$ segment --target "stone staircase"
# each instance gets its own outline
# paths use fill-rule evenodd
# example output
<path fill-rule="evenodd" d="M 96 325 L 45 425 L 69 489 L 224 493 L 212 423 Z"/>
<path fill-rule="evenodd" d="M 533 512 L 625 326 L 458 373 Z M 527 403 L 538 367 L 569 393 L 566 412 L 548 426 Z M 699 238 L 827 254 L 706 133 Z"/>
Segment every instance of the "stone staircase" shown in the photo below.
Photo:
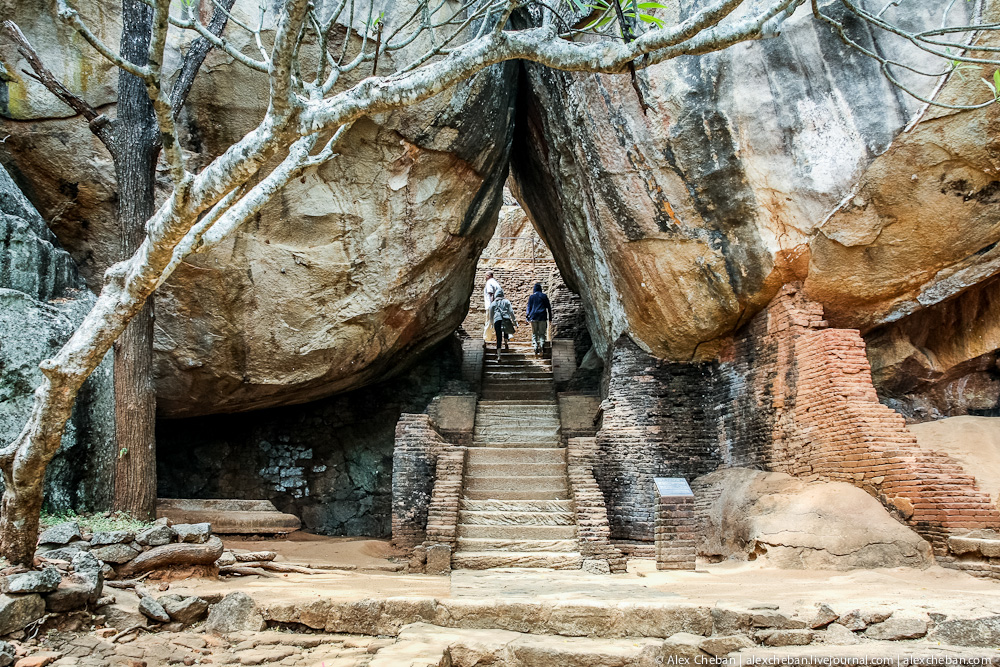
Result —
<path fill-rule="evenodd" d="M 530 345 L 511 344 L 511 352 L 504 352 L 498 363 L 492 350 L 488 351 L 485 364 L 482 393 L 477 405 L 473 442 L 467 453 L 458 523 L 456 550 L 452 559 L 452 568 L 481 569 L 496 567 L 544 567 L 558 569 L 578 569 L 582 562 L 568 480 L 566 451 L 561 442 L 559 410 L 555 395 L 550 360 L 533 357 Z"/>

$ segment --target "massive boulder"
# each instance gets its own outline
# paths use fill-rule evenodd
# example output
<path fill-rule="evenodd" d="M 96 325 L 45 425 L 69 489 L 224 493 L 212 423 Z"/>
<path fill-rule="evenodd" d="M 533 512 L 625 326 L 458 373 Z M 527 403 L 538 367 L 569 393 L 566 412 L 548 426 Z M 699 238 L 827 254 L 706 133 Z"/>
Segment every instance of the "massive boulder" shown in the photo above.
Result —
<path fill-rule="evenodd" d="M 840 482 L 806 482 L 783 473 L 771 473 L 739 468 L 720 469 L 694 480 L 692 486 L 696 498 L 710 499 L 700 505 L 699 519 L 701 536 L 698 551 L 702 555 L 740 560 L 765 559 L 770 566 L 797 569 L 829 569 L 880 568 L 906 566 L 925 567 L 932 563 L 931 546 L 912 530 L 895 520 L 878 501 L 859 488 Z"/>
<path fill-rule="evenodd" d="M 783 282 L 802 281 L 809 298 L 822 302 L 832 325 L 868 329 L 937 303 L 996 272 L 1000 231 L 995 130 L 997 108 L 960 114 L 929 111 L 911 132 L 903 129 L 921 113 L 921 104 L 890 85 L 875 62 L 850 49 L 803 4 L 776 38 L 736 46 L 719 53 L 676 59 L 638 72 L 638 85 L 649 108 L 645 113 L 629 75 L 570 74 L 527 64 L 512 161 L 517 196 L 550 245 L 566 280 L 578 289 L 591 309 L 590 330 L 601 353 L 625 331 L 652 354 L 669 359 L 711 358 L 722 341 L 771 299 Z M 850 34 L 862 44 L 922 67 L 941 69 L 890 36 L 849 21 Z M 955 76 L 940 92 L 941 101 L 981 101 L 987 92 L 976 72 L 964 82 Z M 941 7 L 925 2 L 890 15 L 913 26 L 939 24 Z M 938 80 L 908 81 L 919 92 L 930 93 Z M 840 16 L 841 3 L 819 3 L 824 12 Z M 681 2 L 682 15 L 701 7 L 697 2 Z"/>
<path fill-rule="evenodd" d="M 272 203 L 221 246 L 182 265 L 156 296 L 156 366 L 158 405 L 162 415 L 179 416 L 245 410 L 315 399 L 387 377 L 454 330 L 463 320 L 474 278 L 475 259 L 491 236 L 501 202 L 512 132 L 517 65 L 493 67 L 465 84 L 403 112 L 361 120 L 346 134 L 336 159 L 290 183 Z M 0 48 L 13 80 L 2 84 L 0 132 L 12 135 L 0 148 L 0 160 L 31 187 L 29 194 L 82 267 L 93 288 L 115 255 L 115 185 L 109 157 L 82 121 L 21 72 L 26 66 L 10 46 Z M 181 121 L 183 142 L 195 164 L 204 163 L 227 148 L 264 117 L 268 78 L 213 50 L 199 73 Z M 49 2 L 0 0 L 1 13 L 16 20 L 57 75 L 96 106 L 111 110 L 115 102 L 116 74 L 53 17 Z M 90 0 L 78 3 L 82 14 L 106 41 L 117 44 L 118 2 Z M 427 44 L 424 39 L 379 61 L 385 73 L 415 57 Z M 388 29 L 412 12 L 412 2 L 386 3 L 384 19 Z M 239 47 L 256 54 L 252 37 L 231 22 L 225 34 Z M 255 22 L 257 2 L 237 2 L 237 16 Z M 176 38 L 170 43 L 168 66 L 177 67 L 185 46 Z M 350 85 L 371 71 L 354 71 L 341 85 Z M 329 12 L 336 2 L 317 2 L 319 13 Z M 363 20 L 357 19 L 350 39 L 357 41 Z M 268 12 L 264 22 L 273 25 L 276 4 Z M 348 28 L 339 25 L 335 40 L 343 40 Z"/>
<path fill-rule="evenodd" d="M 0 166 L 0 443 L 12 442 L 20 432 L 30 413 L 35 391 L 44 378 L 37 364 L 56 353 L 77 327 L 95 300 L 80 277 L 69 254 L 59 246 L 41 217 L 19 190 L 5 170 Z M 48 468 L 45 497 L 49 509 L 105 509 L 108 502 L 109 476 L 114 467 L 101 464 L 113 460 L 115 444 L 112 370 L 109 359 L 104 362 L 84 385 L 63 437 L 60 450 Z"/>

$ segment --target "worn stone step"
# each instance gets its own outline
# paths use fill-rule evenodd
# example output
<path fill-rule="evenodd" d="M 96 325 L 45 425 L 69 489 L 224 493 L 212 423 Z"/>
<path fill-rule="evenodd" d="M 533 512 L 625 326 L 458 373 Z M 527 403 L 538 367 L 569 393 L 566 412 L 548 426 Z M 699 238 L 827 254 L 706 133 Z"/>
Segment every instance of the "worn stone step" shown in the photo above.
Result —
<path fill-rule="evenodd" d="M 567 511 L 478 511 L 460 510 L 458 524 L 491 526 L 506 525 L 571 526 L 575 526 L 575 515 Z"/>
<path fill-rule="evenodd" d="M 475 429 L 473 437 L 475 442 L 495 442 L 499 443 L 512 442 L 553 442 L 559 440 L 559 430 L 555 428 L 543 429 L 513 428 L 507 429 L 492 427 L 493 428 Z"/>
<path fill-rule="evenodd" d="M 569 513 L 573 511 L 572 500 L 477 500 L 463 499 L 460 503 L 461 511 L 477 512 L 516 513 L 540 513 L 544 512 L 563 513 Z"/>
<path fill-rule="evenodd" d="M 568 489 L 549 489 L 515 490 L 475 489 L 465 489 L 464 498 L 471 500 L 525 500 L 529 501 L 538 500 L 569 500 L 570 496 Z"/>
<path fill-rule="evenodd" d="M 578 550 L 579 546 L 576 539 L 517 539 L 511 540 L 487 538 L 473 538 L 459 537 L 456 541 L 457 551 L 501 551 L 524 552 L 573 552 Z"/>
<path fill-rule="evenodd" d="M 210 523 L 215 534 L 284 534 L 294 532 L 300 528 L 300 519 L 294 515 L 278 512 L 270 501 L 262 500 L 167 499 L 158 499 L 156 508 L 157 518 L 168 518 L 175 523 Z"/>
<path fill-rule="evenodd" d="M 567 475 L 567 470 L 565 462 L 544 463 L 508 462 L 485 462 L 467 463 L 465 470 L 466 478 L 471 478 L 493 476 L 510 476 L 529 477 Z"/>
<path fill-rule="evenodd" d="M 545 429 L 552 428 L 557 428 L 561 426 L 561 422 L 558 417 L 550 412 L 534 411 L 527 411 L 520 413 L 515 409 L 505 411 L 493 411 L 477 414 L 475 424 L 477 428 L 496 427 L 512 427 Z"/>
<path fill-rule="evenodd" d="M 518 542 L 526 540 L 573 540 L 576 536 L 576 525 L 539 525 L 535 524 L 513 525 L 506 524 L 502 525 L 458 524 L 458 538 L 480 538 Z"/>
<path fill-rule="evenodd" d="M 538 490 L 545 491 L 567 489 L 567 477 L 564 473 L 559 475 L 535 476 L 522 478 L 503 476 L 465 476 L 465 489 L 470 490 L 488 490 L 492 489 L 505 491 Z"/>
<path fill-rule="evenodd" d="M 558 418 L 559 414 L 559 407 L 557 402 L 524 402 L 514 401 L 492 402 L 481 401 L 477 404 L 476 415 L 529 415 L 550 416 Z"/>
<path fill-rule="evenodd" d="M 452 557 L 452 569 L 471 569 L 476 570 L 509 567 L 564 569 L 581 569 L 583 560 L 581 554 L 577 552 L 507 552 L 497 551 L 475 552 L 456 552 Z"/>
<path fill-rule="evenodd" d="M 487 384 L 521 380 L 521 379 L 544 380 L 552 380 L 552 372 L 547 370 L 529 369 L 489 369 L 484 373 L 483 382 Z"/>
<path fill-rule="evenodd" d="M 496 448 L 511 449 L 560 449 L 565 450 L 565 447 L 561 441 L 553 440 L 536 440 L 529 442 L 500 442 L 489 440 L 474 441 L 470 447 L 488 449 Z"/>
<path fill-rule="evenodd" d="M 566 460 L 566 448 L 530 448 L 484 447 L 470 448 L 467 452 L 467 464 L 504 463 L 557 463 L 564 464 Z"/>

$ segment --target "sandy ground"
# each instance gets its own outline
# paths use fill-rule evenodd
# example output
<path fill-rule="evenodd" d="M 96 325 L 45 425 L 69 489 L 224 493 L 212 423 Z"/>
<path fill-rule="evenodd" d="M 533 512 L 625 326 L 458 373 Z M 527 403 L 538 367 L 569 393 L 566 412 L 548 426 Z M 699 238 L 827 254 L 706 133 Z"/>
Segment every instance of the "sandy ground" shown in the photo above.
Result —
<path fill-rule="evenodd" d="M 916 437 L 921 448 L 939 451 L 950 456 L 962 465 L 966 472 L 974 476 L 981 489 L 990 494 L 992 500 L 1000 506 L 1000 418 L 989 417 L 961 416 L 907 426 Z"/>
<path fill-rule="evenodd" d="M 631 560 L 627 574 L 605 576 L 576 571 L 521 570 L 455 571 L 450 577 L 408 574 L 386 571 L 399 565 L 387 559 L 391 552 L 388 541 L 325 537 L 303 534 L 283 540 L 265 541 L 226 541 L 229 548 L 250 550 L 267 549 L 279 553 L 278 560 L 315 566 L 355 568 L 314 575 L 284 574 L 269 578 L 254 577 L 174 582 L 170 592 L 225 593 L 234 590 L 234 584 L 261 602 L 302 601 L 323 597 L 346 601 L 373 597 L 512 598 L 543 600 L 639 600 L 706 604 L 725 603 L 745 605 L 772 604 L 793 608 L 823 602 L 839 609 L 883 604 L 967 616 L 1000 613 L 1000 584 L 936 566 L 922 570 L 905 568 L 843 571 L 787 570 L 769 568 L 765 562 L 700 564 L 695 572 L 660 572 L 651 560 Z"/>

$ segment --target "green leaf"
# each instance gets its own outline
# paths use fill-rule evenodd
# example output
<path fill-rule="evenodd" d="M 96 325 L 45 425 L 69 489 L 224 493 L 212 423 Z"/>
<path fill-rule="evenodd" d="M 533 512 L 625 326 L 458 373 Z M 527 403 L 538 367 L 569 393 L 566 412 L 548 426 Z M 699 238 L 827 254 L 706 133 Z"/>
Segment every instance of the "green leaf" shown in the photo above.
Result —
<path fill-rule="evenodd" d="M 660 28 L 664 28 L 665 24 L 663 20 L 649 15 L 639 14 L 639 19 L 644 22 L 654 24 Z"/>
<path fill-rule="evenodd" d="M 998 90 L 996 86 L 992 83 L 984 78 L 981 78 L 984 84 L 990 89 L 993 94 L 996 100 L 998 95 Z"/>
<path fill-rule="evenodd" d="M 667 9 L 667 6 L 658 2 L 645 2 L 637 4 L 640 10 L 647 9 Z"/>
<path fill-rule="evenodd" d="M 1000 69 L 994 71 L 993 76 L 994 88 L 996 91 L 1000 91 Z"/>

